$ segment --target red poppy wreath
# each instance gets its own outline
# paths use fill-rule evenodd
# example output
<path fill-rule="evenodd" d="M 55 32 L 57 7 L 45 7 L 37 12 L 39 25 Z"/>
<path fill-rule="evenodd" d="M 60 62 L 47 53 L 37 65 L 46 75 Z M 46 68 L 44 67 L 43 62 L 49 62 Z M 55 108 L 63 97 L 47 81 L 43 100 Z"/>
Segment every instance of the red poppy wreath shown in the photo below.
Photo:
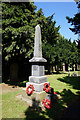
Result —
<path fill-rule="evenodd" d="M 50 87 L 48 83 L 44 83 L 44 85 L 43 90 L 48 93 L 50 91 Z"/>
<path fill-rule="evenodd" d="M 50 100 L 46 99 L 44 99 L 42 100 L 42 104 L 43 104 L 45 108 L 50 109 L 52 105 Z"/>
<path fill-rule="evenodd" d="M 31 95 L 33 93 L 34 89 L 33 85 L 30 84 L 27 88 L 26 91 L 28 95 Z"/>

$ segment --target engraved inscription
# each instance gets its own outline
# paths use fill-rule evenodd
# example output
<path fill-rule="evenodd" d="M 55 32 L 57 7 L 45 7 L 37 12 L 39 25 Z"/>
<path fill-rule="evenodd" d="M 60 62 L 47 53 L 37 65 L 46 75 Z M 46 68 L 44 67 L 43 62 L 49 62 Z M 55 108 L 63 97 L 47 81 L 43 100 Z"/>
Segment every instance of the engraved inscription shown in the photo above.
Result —
<path fill-rule="evenodd" d="M 38 66 L 36 65 L 34 65 L 33 68 L 34 71 L 37 71 L 38 70 Z"/>
<path fill-rule="evenodd" d="M 39 75 L 42 76 L 44 75 L 44 66 L 40 66 L 39 71 Z"/>
<path fill-rule="evenodd" d="M 37 65 L 32 65 L 32 76 L 39 76 L 39 66 Z"/>

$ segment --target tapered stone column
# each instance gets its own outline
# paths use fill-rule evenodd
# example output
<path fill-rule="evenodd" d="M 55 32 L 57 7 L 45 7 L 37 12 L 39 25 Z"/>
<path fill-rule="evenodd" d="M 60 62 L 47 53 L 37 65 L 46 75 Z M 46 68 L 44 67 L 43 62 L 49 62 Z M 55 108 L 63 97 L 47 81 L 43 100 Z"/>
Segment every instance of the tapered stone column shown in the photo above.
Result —
<path fill-rule="evenodd" d="M 26 83 L 26 87 L 30 84 L 32 84 L 33 85 L 36 92 L 40 92 L 43 91 L 43 86 L 46 81 L 47 83 L 47 77 L 45 75 L 45 70 L 44 63 L 48 61 L 42 57 L 42 50 L 41 35 L 41 29 L 39 25 L 38 24 L 35 28 L 35 33 L 34 48 L 34 57 L 28 61 L 31 62 L 32 66 L 31 64 L 31 76 L 29 76 L 29 81 L 30 82 Z"/>

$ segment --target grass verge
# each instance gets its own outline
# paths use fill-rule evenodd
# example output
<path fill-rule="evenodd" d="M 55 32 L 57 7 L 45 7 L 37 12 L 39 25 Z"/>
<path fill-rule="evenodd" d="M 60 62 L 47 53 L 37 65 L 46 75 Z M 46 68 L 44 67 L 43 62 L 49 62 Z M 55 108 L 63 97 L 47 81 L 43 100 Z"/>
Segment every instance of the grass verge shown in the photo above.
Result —
<path fill-rule="evenodd" d="M 23 118 L 25 120 L 31 120 L 35 119 L 34 120 L 38 119 L 39 120 L 44 119 L 55 120 L 59 118 L 63 112 L 71 103 L 75 96 L 76 96 L 79 94 L 76 92 L 80 91 L 80 78 L 78 77 L 68 77 L 68 76 L 67 72 L 66 74 L 58 74 L 48 75 L 47 77 L 51 87 L 55 89 L 53 90 L 56 91 L 60 94 L 61 98 L 58 102 L 55 102 L 54 100 L 53 106 L 54 107 L 49 110 L 46 110 L 48 109 L 43 110 L 40 108 L 36 108 L 38 109 L 31 107 L 30 107 L 24 102 L 16 99 L 16 95 L 21 94 L 22 91 L 20 90 L 12 92 L 7 93 L 2 95 L 2 117 L 5 118 Z"/>

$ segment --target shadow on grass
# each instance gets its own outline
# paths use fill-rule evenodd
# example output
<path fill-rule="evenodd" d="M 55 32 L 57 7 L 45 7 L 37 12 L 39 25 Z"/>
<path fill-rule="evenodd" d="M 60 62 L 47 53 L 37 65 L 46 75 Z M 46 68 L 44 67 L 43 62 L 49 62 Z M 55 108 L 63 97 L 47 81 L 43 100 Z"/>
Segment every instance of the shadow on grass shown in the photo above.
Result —
<path fill-rule="evenodd" d="M 25 112 L 25 116 L 26 116 L 25 120 L 38 120 L 36 119 L 41 120 L 41 119 L 44 120 L 60 120 L 62 117 L 64 112 L 66 111 L 67 107 L 69 107 L 69 105 L 71 105 L 73 98 L 74 100 L 75 94 L 73 93 L 69 90 L 64 89 L 61 93 L 59 93 L 61 96 L 61 98 L 57 101 L 53 99 L 53 103 L 51 104 L 53 104 L 51 109 L 42 109 L 39 105 L 39 103 L 40 101 L 33 100 L 32 103 L 33 103 L 31 107 L 30 105 L 27 110 Z M 37 106 L 34 105 L 37 104 Z"/>
<path fill-rule="evenodd" d="M 40 120 L 43 119 L 41 120 L 45 120 L 45 118 L 44 113 L 46 112 L 42 111 L 42 109 L 39 105 L 40 101 L 38 101 L 34 99 L 32 101 L 32 106 L 29 106 L 27 110 L 25 112 L 25 116 L 26 116 L 25 120 L 38 120 L 36 119 Z"/>
<path fill-rule="evenodd" d="M 26 87 L 26 82 L 27 82 L 29 81 L 25 79 L 27 78 L 21 78 L 23 79 L 19 78 L 21 79 L 9 80 L 11 79 L 7 79 L 4 81 L 5 80 L 1 81 L 5 83 L 5 84 L 12 85 L 16 87 L 17 86 L 22 87 Z"/>
<path fill-rule="evenodd" d="M 47 75 L 58 74 L 67 74 L 67 72 L 64 73 L 63 71 L 54 71 L 56 72 L 47 73 L 49 72 L 44 73 Z"/>
<path fill-rule="evenodd" d="M 59 78 L 58 79 L 59 81 L 64 82 L 70 85 L 75 89 L 80 90 L 80 77 L 71 77 L 65 76 L 67 77 Z"/>

